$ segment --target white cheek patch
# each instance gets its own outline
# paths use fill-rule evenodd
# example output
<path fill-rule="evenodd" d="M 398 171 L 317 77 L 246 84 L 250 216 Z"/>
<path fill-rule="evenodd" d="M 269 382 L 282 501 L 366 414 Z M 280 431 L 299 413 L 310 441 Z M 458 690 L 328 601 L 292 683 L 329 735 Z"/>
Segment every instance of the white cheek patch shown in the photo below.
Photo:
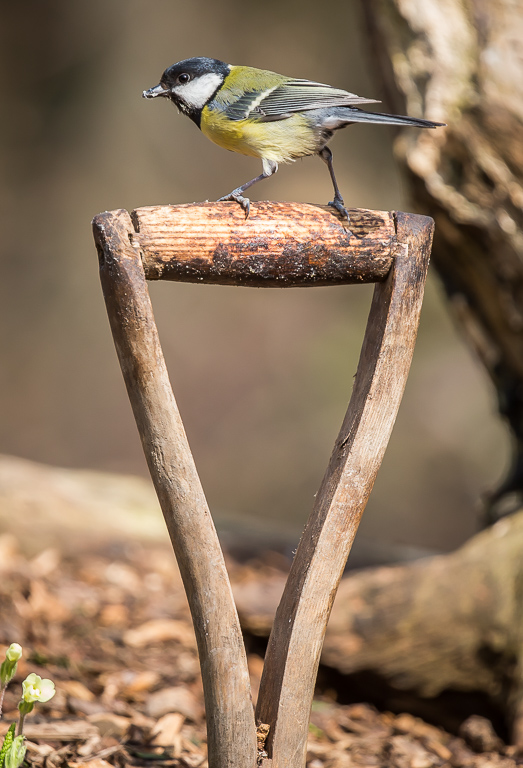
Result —
<path fill-rule="evenodd" d="M 186 84 L 180 85 L 174 88 L 173 91 L 179 98 L 189 106 L 198 109 L 202 109 L 207 102 L 221 84 L 223 79 L 221 75 L 214 73 L 207 73 Z"/>

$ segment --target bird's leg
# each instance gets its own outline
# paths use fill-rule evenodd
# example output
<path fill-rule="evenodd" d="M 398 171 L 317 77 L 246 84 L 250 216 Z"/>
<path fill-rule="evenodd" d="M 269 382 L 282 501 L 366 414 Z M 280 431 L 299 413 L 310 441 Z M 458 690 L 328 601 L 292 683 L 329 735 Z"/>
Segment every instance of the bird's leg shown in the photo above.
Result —
<path fill-rule="evenodd" d="M 328 205 L 334 208 L 345 218 L 349 221 L 349 214 L 344 206 L 344 202 L 338 187 L 334 172 L 332 158 L 332 152 L 326 145 L 319 153 L 319 155 L 323 161 L 327 164 L 333 185 L 335 195 L 334 200 L 328 203 Z"/>
<path fill-rule="evenodd" d="M 244 192 L 253 185 L 258 182 L 273 175 L 278 169 L 278 164 L 274 161 L 262 159 L 263 173 L 235 189 L 229 194 L 223 197 L 219 198 L 218 202 L 227 201 L 235 201 L 241 205 L 245 212 L 245 218 L 248 218 L 250 210 L 250 202 L 249 198 L 243 196 Z"/>

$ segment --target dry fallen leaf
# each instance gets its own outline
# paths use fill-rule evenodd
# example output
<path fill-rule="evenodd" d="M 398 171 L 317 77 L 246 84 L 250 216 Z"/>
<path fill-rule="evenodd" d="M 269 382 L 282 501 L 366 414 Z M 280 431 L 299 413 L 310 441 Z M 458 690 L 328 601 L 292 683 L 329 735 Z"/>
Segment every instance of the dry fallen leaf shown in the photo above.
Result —
<path fill-rule="evenodd" d="M 124 604 L 118 603 L 116 604 L 108 604 L 103 607 L 99 616 L 99 621 L 102 626 L 110 627 L 114 626 L 123 627 L 127 625 L 129 621 L 129 609 Z"/>
<path fill-rule="evenodd" d="M 60 681 L 60 687 L 67 695 L 83 701 L 95 701 L 95 696 L 84 684 L 77 680 Z"/>
<path fill-rule="evenodd" d="M 125 563 L 119 562 L 111 562 L 105 569 L 104 575 L 108 582 L 117 586 L 132 594 L 134 594 L 140 590 L 141 586 L 140 577 L 134 568 Z"/>
<path fill-rule="evenodd" d="M 179 713 L 196 723 L 201 716 L 202 712 L 202 707 L 200 702 L 190 690 L 181 686 L 176 686 L 165 688 L 150 695 L 146 705 L 146 711 L 149 716 L 157 718 L 169 713 Z"/>
<path fill-rule="evenodd" d="M 33 576 L 37 578 L 42 578 L 48 576 L 59 567 L 61 559 L 61 553 L 55 548 L 49 548 L 44 550 L 31 560 L 29 564 L 30 570 Z"/>
<path fill-rule="evenodd" d="M 171 713 L 165 715 L 159 719 L 152 732 L 153 738 L 151 743 L 156 746 L 173 747 L 173 757 L 180 757 L 182 750 L 182 743 L 181 730 L 186 718 L 180 713 Z"/>
<path fill-rule="evenodd" d="M 156 671 L 152 670 L 144 670 L 135 674 L 130 682 L 125 685 L 122 690 L 123 695 L 128 698 L 132 698 L 141 693 L 149 691 L 158 683 L 161 678 L 160 674 Z"/>
<path fill-rule="evenodd" d="M 111 712 L 93 713 L 87 717 L 88 721 L 95 726 L 102 737 L 114 737 L 122 740 L 128 733 L 131 723 L 130 718 L 120 716 Z"/>
<path fill-rule="evenodd" d="M 135 629 L 131 629 L 124 633 L 123 638 L 124 643 L 134 648 L 143 647 L 155 643 L 163 642 L 169 640 L 175 640 L 187 647 L 196 647 L 196 643 L 194 633 L 187 623 L 182 621 L 167 619 L 156 619 L 146 622 Z"/>

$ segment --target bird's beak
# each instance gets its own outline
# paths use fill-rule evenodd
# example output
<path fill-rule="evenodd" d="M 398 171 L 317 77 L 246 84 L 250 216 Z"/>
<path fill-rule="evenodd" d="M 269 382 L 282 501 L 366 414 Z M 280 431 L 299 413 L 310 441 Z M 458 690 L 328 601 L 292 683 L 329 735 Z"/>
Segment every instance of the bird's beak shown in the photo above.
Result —
<path fill-rule="evenodd" d="M 166 97 L 170 95 L 170 89 L 165 88 L 160 84 L 147 90 L 144 90 L 142 94 L 144 98 L 151 99 L 160 96 Z"/>

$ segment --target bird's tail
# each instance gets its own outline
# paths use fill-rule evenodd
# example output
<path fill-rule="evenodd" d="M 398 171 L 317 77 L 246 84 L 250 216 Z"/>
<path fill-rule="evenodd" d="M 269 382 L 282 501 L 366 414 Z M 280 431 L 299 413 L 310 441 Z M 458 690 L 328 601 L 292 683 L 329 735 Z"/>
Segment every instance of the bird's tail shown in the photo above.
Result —
<path fill-rule="evenodd" d="M 445 126 L 445 123 L 434 122 L 425 119 L 394 115 L 384 113 L 368 112 L 356 108 L 344 109 L 345 114 L 344 117 L 348 123 L 360 122 L 367 123 L 373 123 L 389 125 L 401 125 L 412 126 L 422 128 L 433 128 Z"/>

